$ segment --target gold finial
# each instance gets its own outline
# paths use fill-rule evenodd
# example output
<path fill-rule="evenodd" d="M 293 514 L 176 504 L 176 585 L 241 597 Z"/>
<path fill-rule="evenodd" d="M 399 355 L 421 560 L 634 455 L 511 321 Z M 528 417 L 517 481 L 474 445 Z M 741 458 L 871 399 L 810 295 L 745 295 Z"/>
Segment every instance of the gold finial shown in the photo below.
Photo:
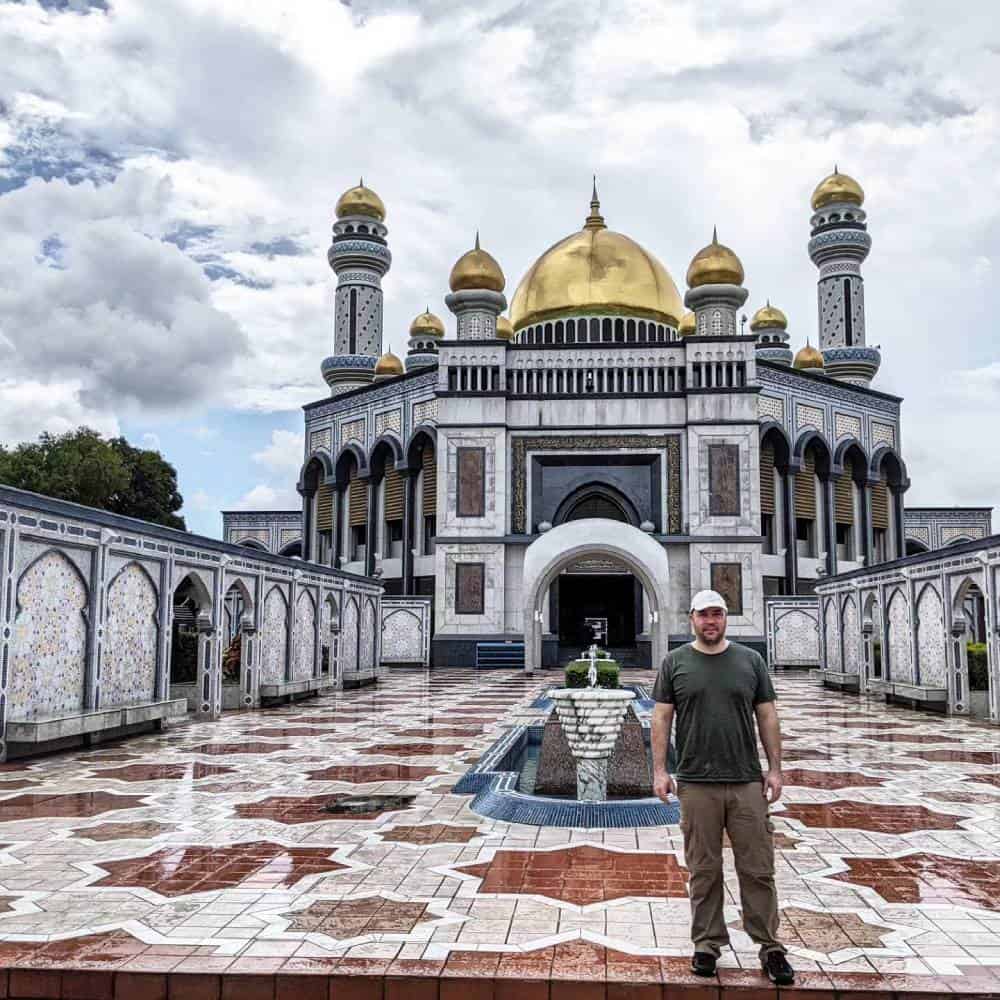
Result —
<path fill-rule="evenodd" d="M 592 198 L 590 204 L 590 212 L 585 221 L 584 230 L 602 230 L 607 228 L 603 217 L 600 213 L 600 204 L 597 193 L 596 186 L 596 175 L 593 175 L 593 179 Z"/>
<path fill-rule="evenodd" d="M 480 250 L 480 238 L 478 228 L 476 232 L 475 243 L 475 250 L 478 251 Z"/>
<path fill-rule="evenodd" d="M 717 232 L 717 226 L 713 224 L 713 230 L 712 245 L 718 245 Z"/>

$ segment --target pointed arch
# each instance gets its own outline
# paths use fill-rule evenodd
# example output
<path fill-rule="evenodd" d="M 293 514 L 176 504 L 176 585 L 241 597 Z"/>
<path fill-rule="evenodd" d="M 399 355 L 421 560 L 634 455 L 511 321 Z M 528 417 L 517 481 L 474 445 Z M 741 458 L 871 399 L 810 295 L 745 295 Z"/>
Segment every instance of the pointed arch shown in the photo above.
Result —
<path fill-rule="evenodd" d="M 133 560 L 121 567 L 108 585 L 102 662 L 98 680 L 97 707 L 105 708 L 153 700 L 156 694 L 156 673 L 159 639 L 159 610 L 158 587 L 144 565 Z"/>
<path fill-rule="evenodd" d="M 888 675 L 891 680 L 906 683 L 914 683 L 914 668 L 911 644 L 911 611 L 906 591 L 901 587 L 897 587 L 892 593 L 887 603 L 888 639 Z"/>
<path fill-rule="evenodd" d="M 276 584 L 270 588 L 264 600 L 263 609 L 263 618 L 259 645 L 260 651 L 260 680 L 262 684 L 275 684 L 283 682 L 285 678 L 289 617 L 288 601 L 282 587 Z"/>
<path fill-rule="evenodd" d="M 932 582 L 927 582 L 920 590 L 916 603 L 917 628 L 916 632 L 917 670 L 921 684 L 936 687 L 947 687 L 946 643 L 943 602 L 937 589 Z"/>
<path fill-rule="evenodd" d="M 11 668 L 7 691 L 7 718 L 14 720 L 24 720 L 77 712 L 84 707 L 89 591 L 81 571 L 64 553 L 51 547 L 32 560 L 18 578 L 16 590 L 16 610 Z"/>
<path fill-rule="evenodd" d="M 304 589 L 299 593 L 296 603 L 293 633 L 293 649 L 292 680 L 306 679 L 313 676 L 315 671 L 316 621 L 316 603 L 310 590 Z"/>

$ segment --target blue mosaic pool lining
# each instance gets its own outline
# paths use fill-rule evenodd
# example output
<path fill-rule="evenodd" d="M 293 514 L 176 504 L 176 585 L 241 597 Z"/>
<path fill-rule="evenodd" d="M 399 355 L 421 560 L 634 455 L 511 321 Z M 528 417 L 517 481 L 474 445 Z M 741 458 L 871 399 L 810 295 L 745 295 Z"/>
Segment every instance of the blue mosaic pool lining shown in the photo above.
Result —
<path fill-rule="evenodd" d="M 668 804 L 652 798 L 598 802 L 581 802 L 526 794 L 517 790 L 518 773 L 514 768 L 528 741 L 542 739 L 543 726 L 516 726 L 503 735 L 457 783 L 452 791 L 457 794 L 473 794 L 470 809 L 484 817 L 528 825 L 583 828 L 619 828 L 663 826 L 679 822 L 679 804 L 673 798 Z"/>
<path fill-rule="evenodd" d="M 625 690 L 632 690 L 636 696 L 636 704 L 641 708 L 648 711 L 651 710 L 655 702 L 650 698 L 646 686 L 641 684 L 628 684 L 621 687 Z M 551 709 L 553 704 L 552 700 L 549 696 L 549 691 L 554 688 L 548 688 L 544 694 L 533 701 L 530 707 L 534 709 L 547 710 Z"/>

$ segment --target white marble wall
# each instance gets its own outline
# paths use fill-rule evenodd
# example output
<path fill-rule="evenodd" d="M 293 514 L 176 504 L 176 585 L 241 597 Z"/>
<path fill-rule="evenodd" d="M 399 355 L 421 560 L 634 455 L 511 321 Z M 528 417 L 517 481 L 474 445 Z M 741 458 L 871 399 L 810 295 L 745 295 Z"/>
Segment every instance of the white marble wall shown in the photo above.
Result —
<path fill-rule="evenodd" d="M 288 607 L 286 598 L 280 588 L 275 586 L 270 591 L 265 599 L 263 621 L 260 637 L 260 672 L 261 684 L 276 684 L 285 680 L 285 668 L 288 620 Z"/>
<path fill-rule="evenodd" d="M 297 597 L 294 628 L 292 678 L 294 680 L 307 679 L 315 675 L 316 610 L 311 593 L 304 592 Z"/>

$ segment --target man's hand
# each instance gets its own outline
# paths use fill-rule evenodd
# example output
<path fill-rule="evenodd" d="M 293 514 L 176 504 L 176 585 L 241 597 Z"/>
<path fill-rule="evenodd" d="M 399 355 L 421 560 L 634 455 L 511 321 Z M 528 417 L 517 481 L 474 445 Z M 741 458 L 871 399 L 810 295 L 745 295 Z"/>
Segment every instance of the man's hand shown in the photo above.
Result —
<path fill-rule="evenodd" d="M 653 787 L 654 795 L 662 801 L 667 803 L 669 794 L 677 795 L 677 787 L 676 780 L 669 774 L 664 771 L 654 773 Z"/>
<path fill-rule="evenodd" d="M 782 775 L 781 771 L 771 769 L 762 778 L 763 793 L 766 800 L 772 804 L 778 801 L 782 793 L 783 783 Z"/>

